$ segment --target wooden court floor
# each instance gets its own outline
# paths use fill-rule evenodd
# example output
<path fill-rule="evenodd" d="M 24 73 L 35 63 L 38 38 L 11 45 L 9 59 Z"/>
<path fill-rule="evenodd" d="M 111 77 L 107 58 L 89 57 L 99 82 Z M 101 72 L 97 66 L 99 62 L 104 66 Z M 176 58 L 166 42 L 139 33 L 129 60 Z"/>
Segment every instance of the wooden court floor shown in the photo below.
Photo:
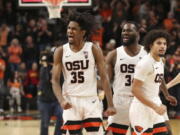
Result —
<path fill-rule="evenodd" d="M 23 120 L 25 121 L 19 120 L 0 120 L 0 135 L 39 135 L 40 125 L 40 121 L 38 120 Z M 170 120 L 171 127 L 173 131 L 173 135 L 180 135 L 180 120 Z M 55 127 L 51 126 L 49 128 L 49 135 L 53 135 L 54 128 Z"/>

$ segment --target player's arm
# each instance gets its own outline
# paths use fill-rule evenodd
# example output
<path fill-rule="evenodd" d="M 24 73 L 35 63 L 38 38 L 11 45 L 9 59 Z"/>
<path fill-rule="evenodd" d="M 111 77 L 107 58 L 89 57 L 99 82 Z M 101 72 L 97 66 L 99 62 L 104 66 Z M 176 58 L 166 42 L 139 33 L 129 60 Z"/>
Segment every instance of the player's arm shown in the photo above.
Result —
<path fill-rule="evenodd" d="M 52 82 L 53 90 L 59 102 L 59 103 L 63 103 L 62 102 L 64 99 L 62 95 L 62 92 L 61 87 L 59 81 L 60 83 L 60 78 L 62 70 L 62 57 L 63 49 L 64 48 L 61 47 L 57 48 L 54 54 L 54 61 L 52 71 Z"/>
<path fill-rule="evenodd" d="M 112 115 L 116 113 L 115 112 L 114 106 L 112 100 L 112 92 L 110 86 L 108 75 L 106 73 L 105 62 L 102 51 L 101 50 L 98 46 L 94 45 L 93 45 L 92 49 L 93 53 L 96 63 L 100 78 L 101 78 L 101 83 L 102 87 L 105 92 L 108 104 L 108 108 L 112 108 L 109 110 L 111 110 L 108 115 Z"/>
<path fill-rule="evenodd" d="M 167 84 L 167 87 L 168 89 L 178 84 L 179 82 L 180 84 L 180 73 L 178 73 L 178 75 L 172 80 Z"/>
<path fill-rule="evenodd" d="M 168 100 L 169 101 L 171 105 L 176 106 L 177 105 L 177 101 L 175 97 L 170 95 L 167 88 L 166 83 L 164 78 L 163 77 L 162 82 L 160 86 L 160 90 L 164 93 L 163 94 L 167 101 Z"/>
<path fill-rule="evenodd" d="M 116 59 L 116 54 L 117 56 L 116 50 L 112 50 L 114 51 L 109 52 L 105 60 L 106 60 L 106 65 L 107 71 L 109 78 L 110 82 L 114 81 L 113 80 L 114 72 L 114 67 Z M 100 79 L 99 81 L 98 79 L 98 87 L 99 89 L 103 89 L 101 84 L 102 84 Z"/>
<path fill-rule="evenodd" d="M 171 105 L 176 106 L 177 104 L 177 99 L 173 96 L 172 96 L 169 94 L 167 86 L 164 78 L 162 78 L 162 83 L 161 81 L 160 89 L 163 93 L 163 94 L 167 101 L 168 100 L 169 101 Z M 166 61 L 165 58 L 162 58 L 163 63 L 165 64 Z"/>
<path fill-rule="evenodd" d="M 167 89 L 166 84 L 164 79 L 163 77 L 160 87 L 161 92 L 162 91 L 164 96 L 166 97 L 170 95 Z"/>
<path fill-rule="evenodd" d="M 63 109 L 67 109 L 71 108 L 71 105 L 65 101 L 65 99 L 63 97 L 61 88 L 60 83 L 60 78 L 62 70 L 62 61 L 63 47 L 60 47 L 56 49 L 54 55 L 54 61 L 52 71 L 52 85 L 54 93 L 58 101 L 61 105 Z"/>
<path fill-rule="evenodd" d="M 117 53 L 117 52 L 118 51 L 114 50 L 112 51 L 107 55 L 106 59 L 106 63 L 108 75 L 111 82 L 113 81 L 114 71 L 114 67 L 116 59 Z"/>
<path fill-rule="evenodd" d="M 161 115 L 166 111 L 166 107 L 164 105 L 160 105 L 160 106 L 155 103 L 146 97 L 146 96 L 143 91 L 143 85 L 145 82 L 146 78 L 148 78 L 148 77 L 151 72 L 151 65 L 147 65 L 150 64 L 146 62 L 142 63 L 143 62 L 139 63 L 138 63 L 135 69 L 134 79 L 132 85 L 132 92 L 135 97 L 140 101 L 147 106 L 151 108 L 156 112 Z M 147 66 L 144 66 L 145 65 Z"/>
<path fill-rule="evenodd" d="M 143 94 L 142 85 L 143 87 L 143 82 L 141 80 L 135 79 L 134 78 L 132 85 L 132 92 L 136 98 L 142 102 L 142 103 L 156 111 L 157 113 L 161 115 L 165 113 L 166 109 L 167 108 L 163 105 L 158 106 L 158 105 L 146 98 L 147 97 Z"/>

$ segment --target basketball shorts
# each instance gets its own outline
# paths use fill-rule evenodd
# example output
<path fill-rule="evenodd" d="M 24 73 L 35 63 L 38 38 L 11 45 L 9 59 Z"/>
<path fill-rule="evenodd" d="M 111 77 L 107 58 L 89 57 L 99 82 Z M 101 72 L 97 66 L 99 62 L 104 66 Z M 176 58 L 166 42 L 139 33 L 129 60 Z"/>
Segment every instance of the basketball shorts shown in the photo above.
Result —
<path fill-rule="evenodd" d="M 165 124 L 165 118 L 166 114 L 162 115 L 157 114 L 154 110 L 147 106 L 146 106 L 140 102 L 132 102 L 131 106 L 130 107 L 129 116 L 133 132 L 134 135 L 140 135 L 138 134 L 144 135 L 142 134 L 152 135 L 153 132 L 153 135 L 158 134 L 166 134 L 167 132 L 167 128 Z M 161 104 L 160 101 L 159 104 Z"/>
<path fill-rule="evenodd" d="M 133 98 L 133 96 L 118 95 L 113 97 L 113 102 L 117 112 L 115 115 L 111 116 L 109 116 L 108 121 L 108 125 L 107 132 L 110 131 L 114 133 L 114 134 L 116 133 L 118 135 L 126 134 L 127 131 L 130 124 L 129 117 L 129 108 Z"/>
<path fill-rule="evenodd" d="M 87 132 L 98 132 L 100 127 L 102 126 L 102 106 L 100 102 L 98 97 L 94 96 L 96 97 L 69 97 L 67 100 L 72 104 L 72 108 L 68 109 L 63 111 L 63 117 L 64 123 L 62 127 L 62 131 L 65 135 L 67 131 L 71 134 L 78 134 L 81 132 L 82 128 L 85 128 Z"/>

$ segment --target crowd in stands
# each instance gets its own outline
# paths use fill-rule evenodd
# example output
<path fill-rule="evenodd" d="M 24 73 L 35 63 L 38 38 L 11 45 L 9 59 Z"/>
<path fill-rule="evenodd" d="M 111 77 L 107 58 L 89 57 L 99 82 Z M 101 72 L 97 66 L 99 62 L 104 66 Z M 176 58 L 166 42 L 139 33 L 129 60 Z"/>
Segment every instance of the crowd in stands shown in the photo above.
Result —
<path fill-rule="evenodd" d="M 28 99 L 37 97 L 37 88 L 39 80 L 39 58 L 42 51 L 49 51 L 52 47 L 57 46 L 66 42 L 66 24 L 64 20 L 70 11 L 69 8 L 65 7 L 62 12 L 62 19 L 49 20 L 47 10 L 45 7 L 39 8 L 25 8 L 19 7 L 17 1 L 13 0 L 8 0 L 4 1 L 0 1 L 0 81 L 3 80 L 4 84 L 9 87 L 8 83 L 11 79 L 15 71 L 17 71 L 22 84 L 24 93 L 20 95 Z M 180 72 L 180 0 L 93 0 L 93 6 L 88 8 L 71 8 L 71 10 L 88 11 L 94 15 L 96 24 L 95 31 L 90 39 L 101 46 L 105 56 L 110 51 L 121 45 L 121 27 L 124 21 L 130 20 L 135 22 L 139 25 L 140 39 L 140 44 L 143 44 L 143 38 L 147 32 L 153 29 L 159 29 L 157 28 L 165 29 L 170 33 L 172 40 L 167 50 L 166 57 L 165 78 L 167 83 Z M 179 104 L 175 107 L 169 107 L 170 112 L 175 112 L 175 116 L 180 118 L 180 85 L 177 85 L 168 91 L 177 98 Z M 5 107 L 3 108 L 7 109 L 9 108 Z"/>

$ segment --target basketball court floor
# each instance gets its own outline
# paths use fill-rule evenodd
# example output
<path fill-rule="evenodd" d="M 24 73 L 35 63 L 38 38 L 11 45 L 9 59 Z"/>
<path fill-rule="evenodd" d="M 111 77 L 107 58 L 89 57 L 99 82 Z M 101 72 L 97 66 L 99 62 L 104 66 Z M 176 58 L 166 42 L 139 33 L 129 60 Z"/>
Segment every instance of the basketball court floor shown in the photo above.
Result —
<path fill-rule="evenodd" d="M 40 121 L 38 120 L 0 120 L 0 135 L 39 135 L 40 125 Z M 173 135 L 180 135 L 180 120 L 176 120 L 178 119 L 174 120 L 170 120 L 170 123 L 173 131 Z M 55 126 L 50 126 L 49 129 L 49 135 L 53 135 L 54 127 Z"/>

